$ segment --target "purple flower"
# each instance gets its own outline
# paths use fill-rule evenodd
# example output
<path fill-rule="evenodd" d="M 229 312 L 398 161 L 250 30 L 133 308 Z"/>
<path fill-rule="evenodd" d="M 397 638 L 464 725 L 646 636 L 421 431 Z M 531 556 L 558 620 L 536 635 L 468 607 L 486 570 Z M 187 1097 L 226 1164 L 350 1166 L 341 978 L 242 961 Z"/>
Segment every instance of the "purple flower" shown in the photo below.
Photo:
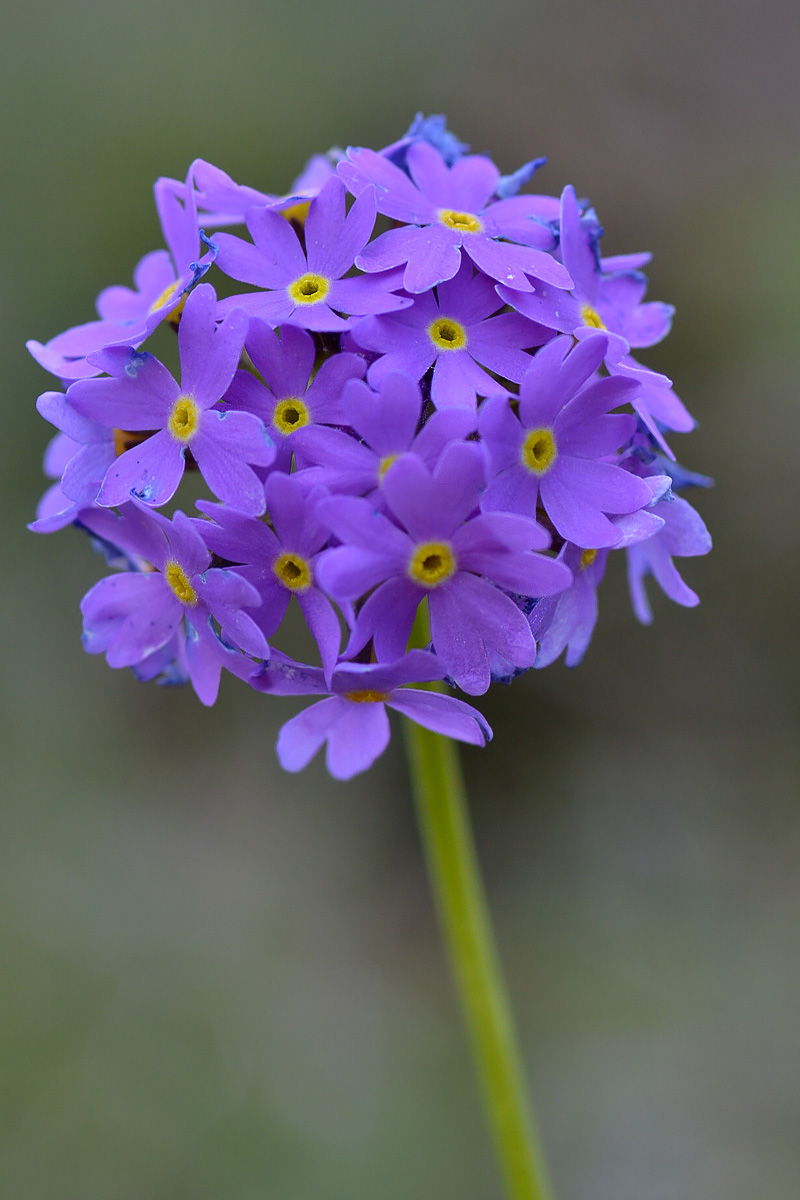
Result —
<path fill-rule="evenodd" d="M 226 663 L 230 644 L 257 658 L 268 657 L 269 651 L 264 635 L 242 608 L 260 603 L 257 590 L 239 575 L 227 569 L 210 569 L 211 555 L 190 519 L 178 511 L 171 522 L 162 516 L 129 503 L 119 516 L 98 509 L 85 514 L 83 522 L 89 530 L 121 550 L 142 568 L 105 577 L 88 592 L 80 605 L 84 618 L 84 647 L 91 653 L 104 653 L 110 667 L 138 667 L 169 644 L 176 634 L 181 637 L 187 672 L 202 703 L 210 705 L 216 700 L 222 664 Z M 218 623 L 224 643 L 210 621 Z"/>
<path fill-rule="evenodd" d="M 523 348 L 543 344 L 551 333 L 516 313 L 495 314 L 500 306 L 493 282 L 482 275 L 473 276 L 472 264 L 466 259 L 455 277 L 438 285 L 436 296 L 432 291 L 417 297 L 412 307 L 396 314 L 368 317 L 354 325 L 351 337 L 365 349 L 382 355 L 368 370 L 369 382 L 378 387 L 389 373 L 401 371 L 418 380 L 433 365 L 431 396 L 436 408 L 466 408 L 475 412 L 478 397 L 506 391 L 489 372 L 519 383 L 532 360 Z"/>
<path fill-rule="evenodd" d="M 356 257 L 356 266 L 369 272 L 384 271 L 406 264 L 402 285 L 410 293 L 421 293 L 457 274 L 464 250 L 482 272 L 501 282 L 524 291 L 533 289 L 528 275 L 562 289 L 572 285 L 568 270 L 546 251 L 554 246 L 552 230 L 539 221 L 534 197 L 518 196 L 492 202 L 501 175 L 490 159 L 479 156 L 462 156 L 449 167 L 436 148 L 426 141 L 416 141 L 407 150 L 407 164 L 411 178 L 383 156 L 365 148 L 350 148 L 337 170 L 351 192 L 358 197 L 372 185 L 377 189 L 377 209 L 406 226 L 385 232 Z"/>
<path fill-rule="evenodd" d="M 294 325 L 284 325 L 279 329 L 280 339 L 264 321 L 252 319 L 246 341 L 246 349 L 263 382 L 246 370 L 237 371 L 224 400 L 235 408 L 253 413 L 263 421 L 276 443 L 277 451 L 274 466 L 276 470 L 289 472 L 296 443 L 295 434 L 304 428 L 330 424 L 348 424 L 346 410 L 342 400 L 342 391 L 349 380 L 363 377 L 365 362 L 359 355 L 340 352 L 325 360 L 314 375 L 316 348 L 312 335 Z"/>
<path fill-rule="evenodd" d="M 535 515 L 539 499 L 560 536 L 581 546 L 597 548 L 617 545 L 622 536 L 607 514 L 631 513 L 648 505 L 652 497 L 642 480 L 606 459 L 630 438 L 636 429 L 635 418 L 621 414 L 609 415 L 609 410 L 630 399 L 635 387 L 630 381 L 607 377 L 584 387 L 602 361 L 606 346 L 605 335 L 597 334 L 575 346 L 571 338 L 558 337 L 539 350 L 521 384 L 518 417 L 503 397 L 487 400 L 479 415 L 479 430 L 489 451 L 492 477 L 483 499 L 483 508 Z"/>
<path fill-rule="evenodd" d="M 201 244 L 190 173 L 184 185 L 163 178 L 155 184 L 156 205 L 169 252 L 160 249 L 147 255 L 138 263 L 134 273 L 135 289 L 113 285 L 102 292 L 96 301 L 100 320 L 75 327 L 57 336 L 44 345 L 36 341 L 28 341 L 27 348 L 40 365 L 64 381 L 95 377 L 101 369 L 86 357 L 111 345 L 139 346 L 164 318 L 178 320 L 187 293 L 207 270 L 217 251 L 209 242 L 206 254 L 200 256 Z"/>
<path fill-rule="evenodd" d="M 550 540 L 535 521 L 507 513 L 476 514 L 484 478 L 483 453 L 476 443 L 453 443 L 445 449 L 433 473 L 413 454 L 402 455 L 385 475 L 382 497 L 396 525 L 359 498 L 332 496 L 320 502 L 317 512 L 343 544 L 321 556 L 317 574 L 323 588 L 338 601 L 355 601 L 375 589 L 359 610 L 347 652 L 351 657 L 372 640 L 379 661 L 391 661 L 404 652 L 420 600 L 428 598 L 433 645 L 448 673 L 462 689 L 474 695 L 486 691 L 490 682 L 487 645 L 518 667 L 531 667 L 535 657 L 535 644 L 524 615 L 502 588 L 528 596 L 548 595 L 570 586 L 571 572 L 551 559 L 530 551 L 543 549 Z"/>
<path fill-rule="evenodd" d="M 342 422 L 349 425 L 357 438 L 338 430 L 310 425 L 297 432 L 294 443 L 305 462 L 319 466 L 306 468 L 302 475 L 337 492 L 358 495 L 369 493 L 371 502 L 380 507 L 380 490 L 387 472 L 398 457 L 409 451 L 418 455 L 429 469 L 434 468 L 442 452 L 449 443 L 465 439 L 475 429 L 475 417 L 465 409 L 450 409 L 432 414 L 420 428 L 422 401 L 419 387 L 407 374 L 388 374 L 378 394 L 360 380 L 349 381 L 340 399 L 347 418 Z"/>
<path fill-rule="evenodd" d="M 395 662 L 374 664 L 346 663 L 337 666 L 328 685 L 321 671 L 294 663 L 282 656 L 273 658 L 250 681 L 257 690 L 280 695 L 328 695 L 286 723 L 278 734 L 277 753 L 282 766 L 290 772 L 304 768 L 327 740 L 326 765 L 333 778 L 346 780 L 370 767 L 388 745 L 390 730 L 386 707 L 392 708 L 428 729 L 471 744 L 482 745 L 493 735 L 479 712 L 456 697 L 403 685 L 441 679 L 445 671 L 432 653 L 414 649 Z"/>
<path fill-rule="evenodd" d="M 681 606 L 694 607 L 700 602 L 697 594 L 685 584 L 672 561 L 673 557 L 696 556 L 708 553 L 711 548 L 711 539 L 704 522 L 688 502 L 679 497 L 669 496 L 654 506 L 653 513 L 663 520 L 663 527 L 650 538 L 628 548 L 628 580 L 634 612 L 643 625 L 651 623 L 652 614 L 643 582 L 647 575 L 652 575 L 666 595 Z"/>
<path fill-rule="evenodd" d="M 295 597 L 319 648 L 325 674 L 328 679 L 337 659 L 341 637 L 339 621 L 330 602 L 316 582 L 316 565 L 319 554 L 329 541 L 329 531 L 315 516 L 314 507 L 321 493 L 307 491 L 299 477 L 275 472 L 269 478 L 265 488 L 268 512 L 273 528 L 241 513 L 203 501 L 197 501 L 197 507 L 215 522 L 195 521 L 209 550 L 236 566 L 237 574 L 251 583 L 259 594 L 259 607 L 250 614 L 267 638 L 271 637 L 280 626 L 291 598 Z"/>
<path fill-rule="evenodd" d="M 218 328 L 215 324 L 216 299 L 211 285 L 200 285 L 188 299 L 178 332 L 182 381 L 180 386 L 157 358 L 122 346 L 99 352 L 95 361 L 113 377 L 76 382 L 70 389 L 67 399 L 79 414 L 107 426 L 132 431 L 158 431 L 119 456 L 107 472 L 96 501 L 103 506 L 114 506 L 134 497 L 151 506 L 161 506 L 173 496 L 184 473 L 186 453 L 189 449 L 210 489 L 223 502 L 252 514 L 264 512 L 263 486 L 251 465 L 270 466 L 276 451 L 258 418 L 249 413 L 214 408 L 229 386 L 240 357 L 248 321 L 242 310 L 233 310 Z"/>
<path fill-rule="evenodd" d="M 233 296 L 220 303 L 220 314 L 237 307 L 273 326 L 287 322 L 318 331 L 341 331 L 350 323 L 338 313 L 359 314 L 382 312 L 407 306 L 411 301 L 391 294 L 401 284 L 396 274 L 387 279 L 341 278 L 351 269 L 354 259 L 370 237 L 375 219 L 375 199 L 371 188 L 364 192 L 346 214 L 344 185 L 334 176 L 312 201 L 305 224 L 305 251 L 291 224 L 276 212 L 262 207 L 249 210 L 246 223 L 254 244 L 223 233 L 216 238 L 219 247 L 218 266 L 231 277 L 265 290 Z"/>

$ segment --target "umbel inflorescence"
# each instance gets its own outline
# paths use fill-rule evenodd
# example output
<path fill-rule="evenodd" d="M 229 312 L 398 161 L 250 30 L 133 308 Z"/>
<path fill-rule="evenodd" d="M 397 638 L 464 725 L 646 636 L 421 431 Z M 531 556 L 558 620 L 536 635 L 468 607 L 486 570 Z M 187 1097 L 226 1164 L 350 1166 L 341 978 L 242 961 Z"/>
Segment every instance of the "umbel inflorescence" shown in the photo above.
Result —
<path fill-rule="evenodd" d="M 413 686 L 444 679 L 472 697 L 565 653 L 568 666 L 581 661 L 596 622 L 597 594 L 610 550 L 625 551 L 634 610 L 641 621 L 651 620 L 643 582 L 648 573 L 679 604 L 697 604 L 672 558 L 706 553 L 711 541 L 700 517 L 675 489 L 709 481 L 677 466 L 664 435 L 689 431 L 695 423 L 665 377 L 636 362 L 631 351 L 658 343 L 670 329 L 672 307 L 645 299 L 647 253 L 602 257 L 596 212 L 567 185 L 560 197 L 519 193 L 543 159 L 504 177 L 488 157 L 470 154 L 437 117 L 416 119 L 405 138 L 379 152 L 360 147 L 314 157 L 286 196 L 262 194 L 198 159 L 183 182 L 160 178 L 154 190 L 165 243 L 136 265 L 133 287 L 111 286 L 97 298 L 98 319 L 28 348 L 65 389 L 40 395 L 38 411 L 59 430 L 45 454 L 45 471 L 54 481 L 31 528 L 46 533 L 74 524 L 88 533 L 112 569 L 82 600 L 85 648 L 147 681 L 191 683 L 203 704 L 214 703 L 224 668 L 262 692 L 322 697 L 281 729 L 277 752 L 285 769 L 300 770 L 326 741 L 330 773 L 344 779 L 371 765 L 390 739 L 386 706 L 437 732 L 480 745 L 491 734 L 477 710 L 455 696 Z M 300 664 L 280 649 L 280 625 L 294 596 L 316 644 L 320 665 Z M 178 332 L 172 371 L 146 348 L 164 321 Z M 197 517 L 173 508 L 184 475 L 216 498 L 196 500 Z M 420 605 L 429 612 L 430 643 L 408 649 Z"/>

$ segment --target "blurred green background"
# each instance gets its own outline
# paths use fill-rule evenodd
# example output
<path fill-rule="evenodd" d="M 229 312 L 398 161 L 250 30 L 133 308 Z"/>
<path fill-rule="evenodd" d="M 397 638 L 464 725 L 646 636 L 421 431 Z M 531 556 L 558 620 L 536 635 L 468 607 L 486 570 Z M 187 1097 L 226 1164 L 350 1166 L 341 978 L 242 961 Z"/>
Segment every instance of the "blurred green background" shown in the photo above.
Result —
<path fill-rule="evenodd" d="M 277 4 L 46 2 L 7 7 L 0 44 L 3 164 L 2 334 L 4 341 L 3 525 L 0 903 L 0 1196 L 20 1200 L 493 1200 L 501 1197 L 419 854 L 399 738 L 371 774 L 335 786 L 317 763 L 297 778 L 281 774 L 273 752 L 277 728 L 291 710 L 226 679 L 218 707 L 206 712 L 189 692 L 143 686 L 80 649 L 78 600 L 102 571 L 78 532 L 39 539 L 24 530 L 44 485 L 38 464 L 49 434 L 33 403 L 51 383 L 23 349 L 93 315 L 94 296 L 160 243 L 150 188 L 157 175 L 182 176 L 195 155 L 266 191 L 283 190 L 311 152 L 339 142 L 380 146 L 401 135 L 415 111 L 446 112 L 456 133 L 509 170 L 536 153 L 550 156 L 537 184 L 556 195 L 567 180 L 593 199 L 605 224 L 607 253 L 652 249 L 651 295 L 678 305 L 674 335 L 646 361 L 669 372 L 701 427 L 673 443 L 686 465 L 716 476 L 717 489 L 696 498 L 716 541 L 712 556 L 683 562 L 703 605 L 689 612 L 655 596 L 656 624 L 644 630 L 633 619 L 618 564 L 605 585 L 596 640 L 579 671 L 556 665 L 484 698 L 496 742 L 465 757 L 479 844 L 559 1200 L 796 1200 L 800 1170 L 800 896 L 798 786 L 798 274 L 798 6 L 789 0 L 594 4 L 508 1 Z"/>

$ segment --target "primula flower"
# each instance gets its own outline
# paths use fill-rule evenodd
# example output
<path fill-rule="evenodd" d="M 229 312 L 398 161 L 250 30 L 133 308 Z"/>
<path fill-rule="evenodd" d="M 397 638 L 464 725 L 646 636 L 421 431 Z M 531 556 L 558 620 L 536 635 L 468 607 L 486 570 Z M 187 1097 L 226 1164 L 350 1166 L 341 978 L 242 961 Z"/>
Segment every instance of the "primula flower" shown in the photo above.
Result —
<path fill-rule="evenodd" d="M 283 656 L 273 658 L 250 681 L 257 690 L 279 695 L 328 695 L 286 723 L 279 733 L 277 752 L 282 766 L 290 772 L 303 769 L 327 741 L 326 763 L 329 773 L 342 781 L 368 768 L 387 746 L 390 735 L 387 706 L 425 727 L 464 742 L 482 746 L 493 734 L 478 711 L 454 697 L 404 685 L 441 679 L 445 671 L 435 655 L 414 649 L 392 664 L 343 663 L 336 668 L 329 685 L 320 671 L 291 662 Z"/>
<path fill-rule="evenodd" d="M 81 415 L 108 426 L 129 431 L 157 431 L 119 456 L 108 470 L 96 500 L 101 506 L 115 506 L 133 497 L 151 506 L 161 506 L 174 495 L 185 469 L 188 450 L 212 491 L 224 502 L 253 514 L 264 512 L 263 487 L 251 465 L 270 466 L 276 451 L 258 418 L 247 412 L 214 409 L 230 384 L 242 350 L 247 328 L 246 314 L 234 309 L 218 328 L 215 324 L 216 299 L 211 285 L 201 285 L 190 296 L 182 316 L 178 334 L 181 363 L 181 384 L 151 355 L 120 347 L 98 353 L 95 361 L 113 377 L 79 382 L 69 389 L 68 402 Z"/>
<path fill-rule="evenodd" d="M 262 420 L 277 445 L 274 469 L 288 472 L 296 442 L 295 435 L 299 430 L 316 425 L 347 424 L 347 409 L 343 402 L 342 393 L 347 381 L 363 377 L 365 367 L 363 359 L 355 354 L 341 352 L 325 360 L 314 374 L 317 349 L 313 338 L 308 332 L 291 325 L 281 326 L 277 334 L 263 321 L 254 317 L 250 322 L 245 348 L 263 383 L 248 370 L 238 370 L 224 400 L 233 408 L 251 412 Z"/>
<path fill-rule="evenodd" d="M 391 661 L 404 651 L 419 603 L 427 596 L 434 649 L 450 677 L 466 692 L 477 695 L 487 690 L 490 682 L 487 645 L 515 665 L 528 668 L 535 660 L 536 646 L 524 616 L 502 588 L 529 596 L 548 595 L 568 587 L 572 576 L 565 566 L 532 551 L 546 548 L 550 538 L 534 521 L 504 513 L 477 513 L 484 472 L 483 453 L 475 443 L 454 443 L 446 448 L 433 473 L 413 454 L 402 455 L 390 468 L 383 483 L 383 497 L 394 524 L 363 500 L 347 497 L 331 497 L 319 503 L 317 513 L 344 544 L 321 557 L 317 575 L 323 587 L 338 600 L 353 601 L 375 588 L 358 613 L 347 653 L 353 656 L 372 638 L 378 660 Z"/>
<path fill-rule="evenodd" d="M 84 647 L 91 653 L 104 653 L 110 667 L 138 666 L 165 647 L 180 631 L 188 675 L 203 704 L 214 704 L 218 690 L 221 668 L 226 657 L 211 621 L 217 622 L 223 637 L 246 654 L 262 659 L 270 654 L 264 635 L 242 608 L 259 604 L 260 596 L 254 587 L 234 571 L 210 567 L 212 557 L 189 518 L 177 511 L 172 522 L 160 515 L 128 503 L 120 516 L 96 511 L 85 521 L 88 528 L 142 564 L 139 570 L 124 571 L 100 580 L 85 596 L 80 607 L 84 617 Z"/>
<path fill-rule="evenodd" d="M 463 250 L 481 271 L 496 280 L 523 291 L 533 290 L 528 275 L 562 289 L 573 284 L 567 269 L 546 252 L 555 245 L 551 229 L 537 219 L 535 198 L 524 196 L 492 201 L 501 174 L 488 157 L 462 156 L 449 167 L 434 146 L 423 140 L 409 146 L 406 161 L 410 177 L 380 154 L 364 148 L 349 148 L 337 171 L 355 196 L 360 196 L 373 185 L 377 191 L 377 210 L 405 225 L 382 234 L 356 257 L 356 265 L 364 271 L 381 272 L 406 264 L 402 284 L 409 293 L 420 293 L 454 276 L 461 265 Z"/>
<path fill-rule="evenodd" d="M 382 355 L 368 369 L 368 380 L 376 387 L 392 372 L 402 372 L 418 380 L 433 366 L 431 398 L 437 409 L 456 407 L 476 410 L 477 397 L 507 392 L 488 371 L 518 383 L 532 362 L 525 349 L 543 344 L 552 334 L 517 313 L 496 314 L 500 305 L 492 281 L 475 273 L 468 259 L 453 279 L 440 283 L 435 291 L 417 296 L 412 307 L 399 313 L 366 318 L 353 326 L 352 337 L 359 346 Z"/>
<path fill-rule="evenodd" d="M 492 479 L 483 499 L 484 509 L 511 511 L 535 516 L 538 498 L 560 536 L 583 547 L 596 548 L 617 545 L 622 536 L 607 514 L 630 513 L 647 505 L 652 497 L 640 479 L 606 459 L 632 436 L 637 426 L 632 416 L 608 413 L 630 398 L 635 389 L 634 382 L 610 377 L 584 386 L 594 376 L 608 346 L 604 335 L 598 334 L 574 346 L 572 339 L 559 336 L 537 352 L 521 385 L 518 417 L 514 414 L 505 398 L 490 399 L 482 408 L 478 427 L 490 454 Z"/>
<path fill-rule="evenodd" d="M 338 331 L 346 329 L 350 322 L 339 313 L 360 314 L 383 312 L 408 306 L 410 300 L 391 294 L 401 283 L 396 273 L 384 278 L 342 278 L 353 267 L 353 261 L 368 240 L 375 224 L 375 194 L 368 188 L 346 214 L 344 186 L 334 176 L 311 202 L 305 225 L 305 250 L 292 226 L 283 216 L 267 208 L 250 209 L 246 223 L 254 245 L 226 233 L 215 238 L 219 246 L 218 265 L 231 278 L 258 286 L 262 291 L 235 295 L 219 303 L 221 315 L 238 307 L 274 326 L 286 322 L 319 331 Z"/>

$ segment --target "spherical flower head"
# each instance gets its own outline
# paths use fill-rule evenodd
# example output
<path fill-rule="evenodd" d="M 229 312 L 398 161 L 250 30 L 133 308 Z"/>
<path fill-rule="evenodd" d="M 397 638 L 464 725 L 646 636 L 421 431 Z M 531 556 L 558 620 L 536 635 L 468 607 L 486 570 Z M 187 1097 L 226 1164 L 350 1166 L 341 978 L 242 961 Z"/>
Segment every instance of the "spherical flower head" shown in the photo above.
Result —
<path fill-rule="evenodd" d="M 668 377 L 637 362 L 633 356 L 669 331 L 672 308 L 645 299 L 647 254 L 601 255 L 602 230 L 595 211 L 568 186 L 557 197 L 521 191 L 545 160 L 533 159 L 508 175 L 450 133 L 442 116 L 417 116 L 404 136 L 379 152 L 359 147 L 313 156 L 285 194 L 252 188 L 199 158 L 183 180 L 159 179 L 154 188 L 166 245 L 138 263 L 133 288 L 109 287 L 98 298 L 98 318 L 31 350 L 65 385 L 40 396 L 37 408 L 56 431 L 43 462 L 50 484 L 30 528 L 49 533 L 73 524 L 87 532 L 111 570 L 82 600 L 85 647 L 148 682 L 190 682 L 204 704 L 214 703 L 223 668 L 266 694 L 312 694 L 318 701 L 282 728 L 277 751 L 284 768 L 298 771 L 324 744 L 330 773 L 344 780 L 370 765 L 388 742 L 390 707 L 440 733 L 481 745 L 489 733 L 474 708 L 427 685 L 441 679 L 471 695 L 564 655 L 572 667 L 584 656 L 597 620 L 598 591 L 611 549 L 625 549 L 635 615 L 651 619 L 643 582 L 649 574 L 680 605 L 698 602 L 675 568 L 674 558 L 708 551 L 708 531 L 677 489 L 709 482 L 677 465 L 666 435 L 694 425 Z M 299 607 L 318 652 L 319 667 L 295 662 L 279 648 L 288 607 Z M 154 358 L 149 337 L 164 319 L 177 330 L 178 371 Z M 186 494 L 195 483 L 215 499 L 194 498 L 200 518 L 171 512 L 179 485 Z M 203 277 L 208 270 L 223 271 L 223 300 Z"/>

